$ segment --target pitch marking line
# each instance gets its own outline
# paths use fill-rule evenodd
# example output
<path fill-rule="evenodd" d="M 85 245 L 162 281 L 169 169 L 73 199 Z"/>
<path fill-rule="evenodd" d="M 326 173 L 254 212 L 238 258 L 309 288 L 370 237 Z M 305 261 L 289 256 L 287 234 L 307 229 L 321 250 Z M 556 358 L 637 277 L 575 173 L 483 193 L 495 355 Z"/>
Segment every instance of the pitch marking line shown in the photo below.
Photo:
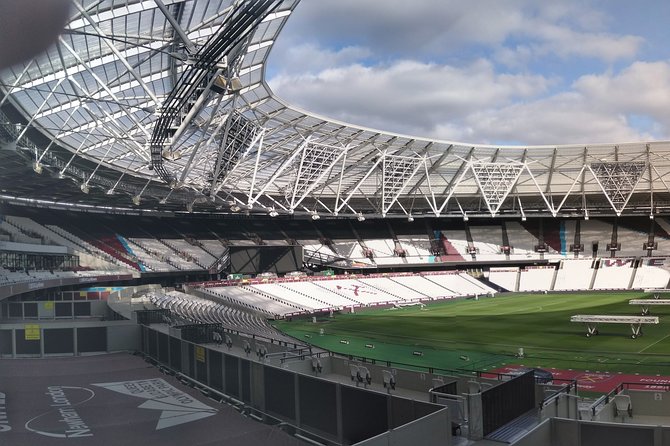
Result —
<path fill-rule="evenodd" d="M 670 337 L 670 334 L 669 334 L 655 342 L 640 350 L 636 353 L 641 353 L 648 349 L 649 348 L 666 339 L 669 337 Z"/>

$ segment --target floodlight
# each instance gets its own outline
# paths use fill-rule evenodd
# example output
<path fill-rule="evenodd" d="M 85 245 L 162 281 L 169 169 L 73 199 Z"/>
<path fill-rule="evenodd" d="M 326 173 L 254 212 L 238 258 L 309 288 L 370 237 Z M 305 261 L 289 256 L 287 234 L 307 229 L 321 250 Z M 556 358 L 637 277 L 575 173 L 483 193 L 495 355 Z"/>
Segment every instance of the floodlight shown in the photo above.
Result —
<path fill-rule="evenodd" d="M 113 195 L 115 193 L 115 189 L 113 188 L 110 189 L 105 192 L 107 196 L 108 195 Z"/>
<path fill-rule="evenodd" d="M 463 221 L 467 222 L 468 220 L 469 222 L 469 218 L 467 214 L 465 212 L 463 215 Z"/>
<path fill-rule="evenodd" d="M 365 217 L 361 214 L 363 213 L 359 213 L 357 217 L 357 220 L 360 222 L 365 221 Z"/>
<path fill-rule="evenodd" d="M 230 87 L 231 91 L 236 92 L 242 89 L 243 85 L 239 77 L 235 76 L 230 79 Z"/>
<path fill-rule="evenodd" d="M 273 218 L 278 216 L 278 213 L 273 207 L 269 212 L 268 216 L 273 217 Z"/>
<path fill-rule="evenodd" d="M 409 222 L 413 222 L 414 220 L 413 216 L 410 213 L 407 218 L 408 223 Z"/>
<path fill-rule="evenodd" d="M 132 197 L 132 203 L 137 206 L 139 206 L 141 201 L 141 199 L 140 195 L 136 195 Z"/>
<path fill-rule="evenodd" d="M 35 161 L 37 162 L 33 163 L 33 169 L 35 173 L 40 174 L 41 174 L 43 170 L 43 166 L 39 162 Z"/>
<path fill-rule="evenodd" d="M 311 217 L 314 220 L 318 220 L 320 219 L 320 215 L 318 213 L 314 212 Z"/>
<path fill-rule="evenodd" d="M 80 187 L 81 191 L 86 194 L 88 194 L 90 190 L 90 189 L 87 184 L 88 183 L 83 183 Z"/>

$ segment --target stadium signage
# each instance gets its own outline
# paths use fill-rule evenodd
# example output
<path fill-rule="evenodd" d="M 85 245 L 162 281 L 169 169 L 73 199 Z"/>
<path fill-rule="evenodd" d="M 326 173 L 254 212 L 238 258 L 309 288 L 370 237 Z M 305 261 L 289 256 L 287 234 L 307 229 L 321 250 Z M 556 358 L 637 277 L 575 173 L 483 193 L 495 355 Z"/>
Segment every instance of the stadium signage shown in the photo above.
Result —
<path fill-rule="evenodd" d="M 604 266 L 608 267 L 612 267 L 613 266 L 618 267 L 627 266 L 633 263 L 634 259 L 626 258 L 620 259 L 622 258 L 618 258 L 616 259 L 603 259 Z"/>
<path fill-rule="evenodd" d="M 0 433 L 7 432 L 11 431 L 11 426 L 8 418 L 6 404 L 6 395 L 0 391 Z"/>
<path fill-rule="evenodd" d="M 28 289 L 32 290 L 37 289 L 44 288 L 45 286 L 44 282 L 33 282 L 28 284 Z"/>
<path fill-rule="evenodd" d="M 76 407 L 92 399 L 96 395 L 93 391 L 87 388 L 70 386 L 49 386 L 45 394 L 51 399 L 50 410 L 29 420 L 25 425 L 26 429 L 37 434 L 54 438 L 73 438 L 92 437 L 93 433 L 76 409 Z"/>
<path fill-rule="evenodd" d="M 652 266 L 661 267 L 665 266 L 667 258 L 651 258 L 646 261 L 648 266 Z"/>
<path fill-rule="evenodd" d="M 187 394 L 172 386 L 164 380 L 160 379 L 153 379 L 94 384 L 96 386 L 125 395 L 136 397 L 145 400 L 138 408 L 162 411 L 155 430 L 167 428 L 216 415 L 218 410 L 204 404 Z"/>

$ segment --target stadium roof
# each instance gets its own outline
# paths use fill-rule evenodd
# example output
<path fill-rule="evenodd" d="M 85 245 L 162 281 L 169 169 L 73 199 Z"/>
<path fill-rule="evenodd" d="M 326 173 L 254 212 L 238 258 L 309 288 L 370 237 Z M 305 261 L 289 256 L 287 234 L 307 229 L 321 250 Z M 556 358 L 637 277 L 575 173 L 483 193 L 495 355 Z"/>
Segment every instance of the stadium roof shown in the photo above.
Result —
<path fill-rule="evenodd" d="M 58 42 L 43 55 L 0 73 L 0 147 L 4 144 L 2 198 L 6 201 L 42 200 L 122 208 L 283 214 L 363 217 L 376 216 L 555 215 L 619 215 L 664 213 L 670 206 L 670 141 L 554 146 L 497 146 L 434 140 L 390 133 L 339 122 L 294 107 L 274 96 L 263 77 L 272 46 L 300 0 L 73 0 L 72 16 Z M 47 180 L 45 173 L 76 180 L 61 189 L 62 182 Z"/>

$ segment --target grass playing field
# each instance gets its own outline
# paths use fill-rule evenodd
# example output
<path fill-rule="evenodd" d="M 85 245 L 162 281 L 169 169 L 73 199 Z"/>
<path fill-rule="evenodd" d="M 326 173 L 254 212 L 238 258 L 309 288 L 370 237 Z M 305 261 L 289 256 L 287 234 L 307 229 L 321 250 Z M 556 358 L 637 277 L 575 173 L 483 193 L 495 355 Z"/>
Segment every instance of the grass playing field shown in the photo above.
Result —
<path fill-rule="evenodd" d="M 319 318 L 316 324 L 309 319 L 277 322 L 276 326 L 288 334 L 325 349 L 340 353 L 413 366 L 445 369 L 488 370 L 508 364 L 523 364 L 527 366 L 614 372 L 670 375 L 670 306 L 652 306 L 652 315 L 659 316 L 660 324 L 643 326 L 644 335 L 636 339 L 630 339 L 631 330 L 629 324 L 599 324 L 599 336 L 586 338 L 584 324 L 570 323 L 570 316 L 577 314 L 640 315 L 640 307 L 628 304 L 630 298 L 651 297 L 640 292 L 544 294 L 513 294 L 491 298 L 444 301 L 429 304 L 423 309 L 417 306 L 394 309 L 378 309 L 362 310 L 354 314 L 336 314 L 334 318 Z M 519 347 L 524 348 L 525 358 L 516 358 Z"/>

